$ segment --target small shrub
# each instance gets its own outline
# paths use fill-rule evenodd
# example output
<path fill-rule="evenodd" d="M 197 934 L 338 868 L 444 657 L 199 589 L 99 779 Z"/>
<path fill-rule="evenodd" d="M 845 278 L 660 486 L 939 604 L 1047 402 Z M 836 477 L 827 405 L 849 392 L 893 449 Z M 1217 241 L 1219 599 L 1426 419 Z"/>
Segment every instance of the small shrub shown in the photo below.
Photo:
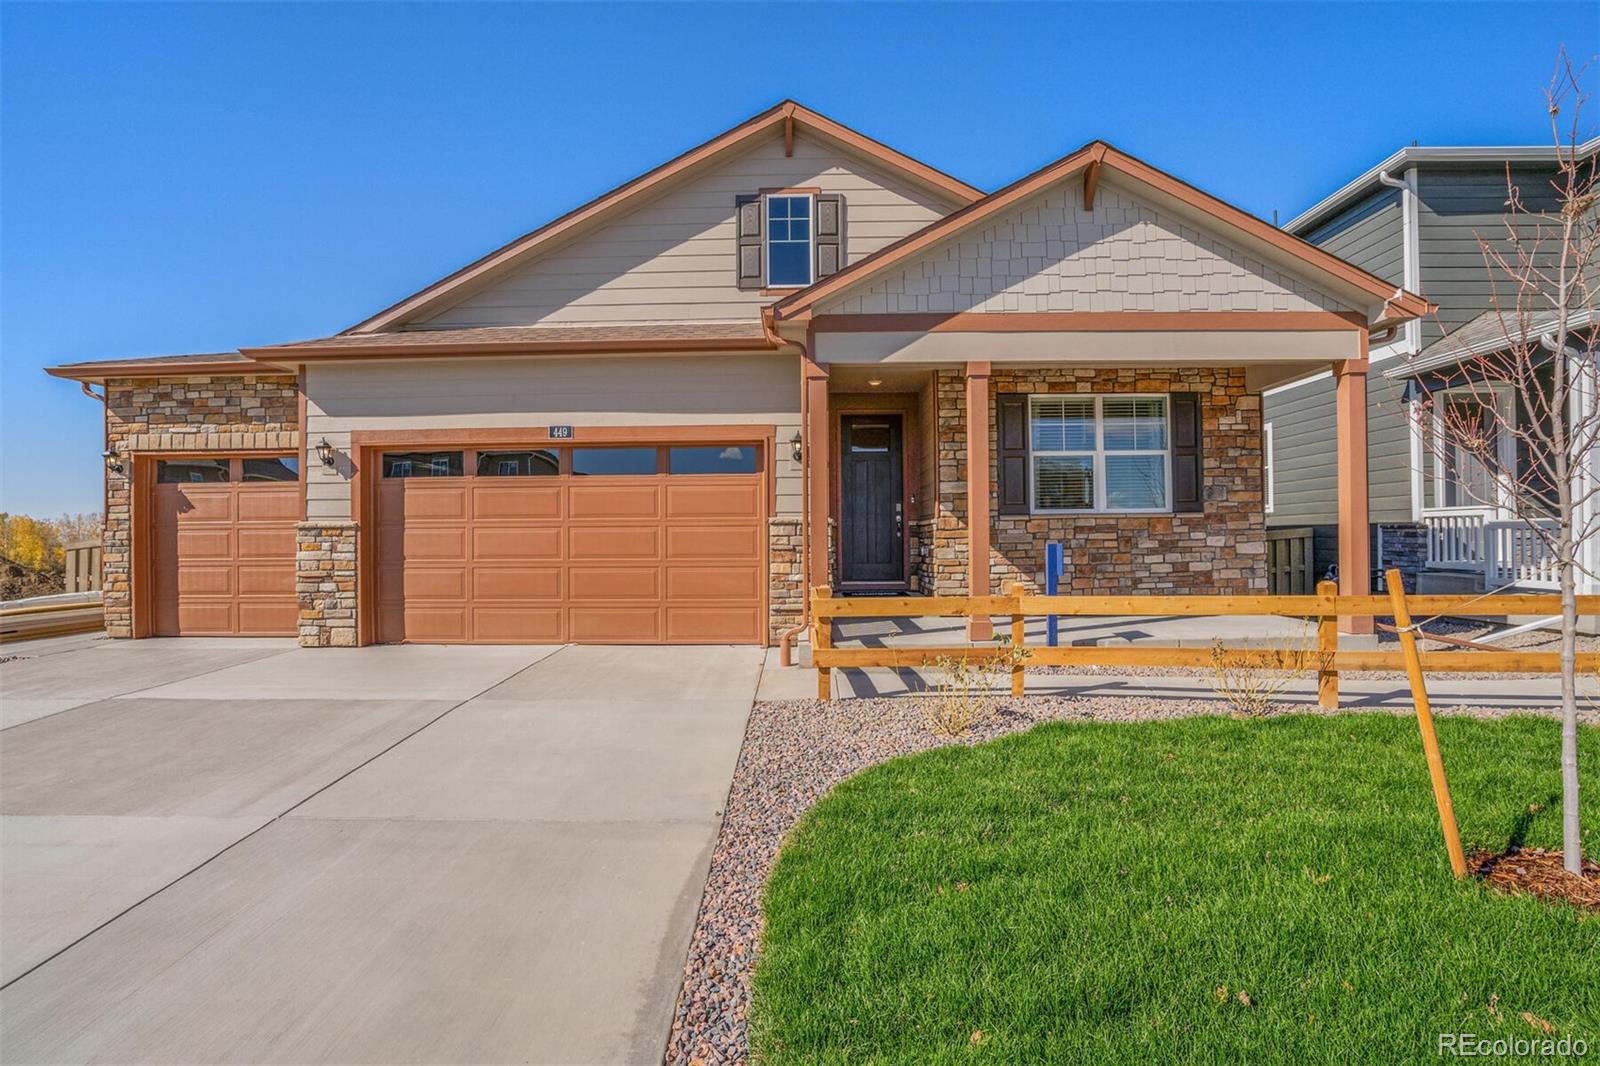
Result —
<path fill-rule="evenodd" d="M 1310 658 L 1307 643 L 1276 645 L 1255 649 L 1229 649 L 1218 639 L 1213 641 L 1211 655 L 1213 689 L 1232 709 L 1236 717 L 1264 717 L 1297 678 L 1308 672 L 1305 664 Z"/>
<path fill-rule="evenodd" d="M 956 656 L 944 656 L 932 662 L 938 673 L 933 688 L 918 698 L 918 708 L 935 735 L 956 738 L 993 717 L 1000 709 L 1003 696 L 1009 693 L 1011 671 L 1026 661 L 1028 649 L 1010 645 L 1008 637 L 1001 637 L 997 642 L 1002 654 L 993 658 L 975 661 Z"/>

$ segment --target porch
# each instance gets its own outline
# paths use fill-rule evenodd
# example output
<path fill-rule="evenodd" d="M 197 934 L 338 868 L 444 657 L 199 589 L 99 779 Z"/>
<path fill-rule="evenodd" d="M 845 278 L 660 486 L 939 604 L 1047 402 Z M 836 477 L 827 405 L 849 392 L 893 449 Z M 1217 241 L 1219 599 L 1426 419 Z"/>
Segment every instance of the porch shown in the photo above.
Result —
<path fill-rule="evenodd" d="M 1525 520 L 1509 517 L 1499 508 L 1473 507 L 1424 508 L 1421 520 L 1427 531 L 1427 568 L 1422 579 L 1438 585 L 1450 584 L 1449 578 L 1467 578 L 1478 592 L 1503 589 L 1556 590 L 1560 584 L 1555 558 L 1538 532 Z M 1541 528 L 1554 529 L 1554 521 L 1537 522 Z M 1592 590 L 1581 586 L 1579 592 L 1586 593 Z M 1588 580 L 1580 575 L 1580 586 Z"/>

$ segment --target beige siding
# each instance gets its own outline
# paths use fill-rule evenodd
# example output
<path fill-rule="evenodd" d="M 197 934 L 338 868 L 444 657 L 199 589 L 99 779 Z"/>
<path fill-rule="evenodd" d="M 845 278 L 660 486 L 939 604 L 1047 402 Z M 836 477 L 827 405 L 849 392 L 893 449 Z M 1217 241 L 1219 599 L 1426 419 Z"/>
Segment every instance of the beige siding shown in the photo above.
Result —
<path fill-rule="evenodd" d="M 776 426 L 778 515 L 799 514 L 799 467 L 791 458 L 788 442 L 799 427 L 799 358 L 771 355 L 711 356 L 463 359 L 317 367 L 307 370 L 307 440 L 326 439 L 347 456 L 353 430 L 575 426 L 634 426 L 754 424 Z M 330 469 L 313 463 L 308 476 L 308 518 L 314 520 L 348 519 L 352 513 L 348 461 Z"/>
<path fill-rule="evenodd" d="M 496 282 L 425 320 L 432 328 L 507 325 L 753 319 L 773 297 L 738 289 L 735 283 L 734 197 L 768 188 L 814 187 L 846 197 L 847 255 L 852 262 L 942 217 L 956 206 L 853 156 L 802 134 L 796 138 L 793 157 L 784 156 L 782 137 L 775 134 L 741 155 L 591 233 L 508 272 Z"/>
<path fill-rule="evenodd" d="M 1102 182 L 1091 213 L 1081 210 L 1081 182 L 1074 179 L 1045 190 L 1008 215 L 948 241 L 818 311 L 824 313 L 1134 311 L 1284 311 L 1349 309 L 1333 298 L 1273 268 L 1215 236 L 1142 202 L 1124 188 Z"/>

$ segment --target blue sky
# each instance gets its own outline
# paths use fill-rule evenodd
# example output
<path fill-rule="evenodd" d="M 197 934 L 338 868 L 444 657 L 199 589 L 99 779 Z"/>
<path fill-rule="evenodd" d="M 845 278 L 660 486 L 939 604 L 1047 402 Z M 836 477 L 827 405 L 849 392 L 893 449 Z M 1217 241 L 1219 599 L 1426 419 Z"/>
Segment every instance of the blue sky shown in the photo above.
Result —
<path fill-rule="evenodd" d="M 217 350 L 324 335 L 345 327 L 485 252 L 788 96 L 983 188 L 994 188 L 1098 136 L 1265 218 L 1288 218 L 1404 144 L 1547 143 L 1541 96 L 1560 44 L 1582 59 L 1600 52 L 1600 19 L 1589 2 L 1488 4 L 826 5 L 0 4 L 0 509 L 42 514 L 100 508 L 99 406 L 39 369 L 50 362 Z"/>

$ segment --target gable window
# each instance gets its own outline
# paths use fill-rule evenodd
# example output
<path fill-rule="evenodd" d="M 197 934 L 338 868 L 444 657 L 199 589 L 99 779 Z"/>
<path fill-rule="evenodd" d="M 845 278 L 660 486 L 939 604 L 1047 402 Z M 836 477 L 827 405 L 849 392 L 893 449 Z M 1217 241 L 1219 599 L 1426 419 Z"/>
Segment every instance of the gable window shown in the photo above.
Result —
<path fill-rule="evenodd" d="M 1171 467 L 1167 396 L 1137 396 L 1035 395 L 1030 402 L 1029 463 L 1032 509 L 1036 513 L 1170 511 L 1171 507 Z"/>
<path fill-rule="evenodd" d="M 812 197 L 802 194 L 768 194 L 766 198 L 767 258 L 767 283 L 773 287 L 793 287 L 810 285 L 812 281 L 813 253 Z"/>

